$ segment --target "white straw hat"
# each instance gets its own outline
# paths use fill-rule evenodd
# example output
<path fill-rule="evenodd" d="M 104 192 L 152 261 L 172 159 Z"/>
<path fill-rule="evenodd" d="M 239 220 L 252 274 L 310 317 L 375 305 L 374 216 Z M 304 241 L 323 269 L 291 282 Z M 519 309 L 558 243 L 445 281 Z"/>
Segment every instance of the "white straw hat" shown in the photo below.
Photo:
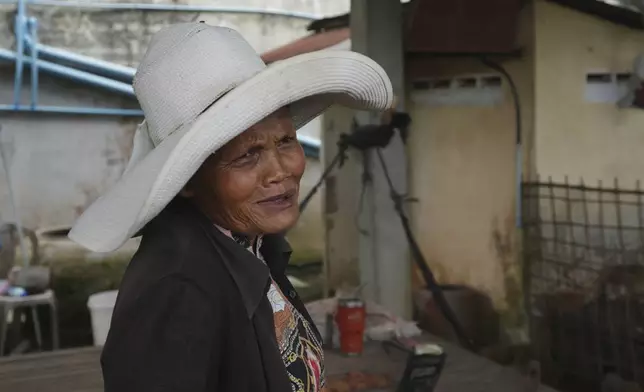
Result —
<path fill-rule="evenodd" d="M 134 89 L 146 118 L 136 131 L 132 155 L 122 178 L 105 194 L 93 203 L 76 222 L 69 235 L 72 240 L 93 251 L 106 252 L 117 249 L 152 219 L 176 196 L 205 160 L 209 156 L 233 138 L 280 108 L 290 104 L 295 127 L 300 128 L 335 102 L 356 109 L 385 110 L 392 106 L 394 99 L 391 83 L 384 70 L 368 57 L 348 51 L 323 51 L 301 55 L 266 66 L 258 55 L 239 33 L 227 28 L 210 26 L 203 23 L 186 23 L 171 26 L 157 33 L 153 38 L 135 76 Z"/>

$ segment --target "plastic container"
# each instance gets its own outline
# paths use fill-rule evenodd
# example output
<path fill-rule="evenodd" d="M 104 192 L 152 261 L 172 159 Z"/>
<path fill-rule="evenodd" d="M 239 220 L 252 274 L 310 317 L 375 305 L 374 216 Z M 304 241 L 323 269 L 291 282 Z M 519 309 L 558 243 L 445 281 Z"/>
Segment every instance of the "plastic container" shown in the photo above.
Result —
<path fill-rule="evenodd" d="M 90 296 L 87 303 L 91 318 L 94 343 L 95 346 L 103 347 L 110 327 L 111 319 L 117 296 L 118 290 L 113 291 L 100 292 Z"/>
<path fill-rule="evenodd" d="M 366 307 L 364 301 L 358 299 L 349 298 L 351 299 L 339 299 L 335 317 L 339 332 L 340 338 L 340 348 L 342 353 L 349 356 L 354 356 L 359 355 L 363 352 L 364 337 L 366 322 Z"/>

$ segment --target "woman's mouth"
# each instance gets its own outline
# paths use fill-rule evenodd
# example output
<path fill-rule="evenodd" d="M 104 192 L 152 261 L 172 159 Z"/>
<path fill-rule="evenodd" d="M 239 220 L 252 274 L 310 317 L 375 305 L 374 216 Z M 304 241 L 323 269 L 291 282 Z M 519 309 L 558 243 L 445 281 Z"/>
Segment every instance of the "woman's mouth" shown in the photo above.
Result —
<path fill-rule="evenodd" d="M 290 190 L 283 193 L 260 200 L 260 201 L 257 203 L 263 207 L 279 210 L 286 209 L 292 207 L 295 203 L 295 198 L 296 190 Z"/>

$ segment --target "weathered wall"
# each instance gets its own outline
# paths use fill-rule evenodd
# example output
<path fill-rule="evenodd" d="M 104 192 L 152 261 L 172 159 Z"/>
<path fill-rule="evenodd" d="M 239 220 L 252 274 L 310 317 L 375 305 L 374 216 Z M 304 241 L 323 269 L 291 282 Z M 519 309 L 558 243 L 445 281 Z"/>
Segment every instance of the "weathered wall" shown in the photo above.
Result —
<path fill-rule="evenodd" d="M 2 129 L 2 144 L 9 157 L 9 168 L 25 226 L 35 228 L 46 226 L 70 224 L 83 209 L 119 177 L 128 159 L 133 135 L 138 119 L 128 119 L 116 117 L 55 115 L 38 113 L 18 114 L 2 112 L 0 118 Z M 42 76 L 39 96 L 41 105 L 115 107 L 134 104 L 119 97 L 84 88 Z M 12 103 L 13 83 L 13 71 L 7 67 L 0 68 L 0 103 Z M 0 184 L 0 210 L 1 220 L 13 220 L 8 195 L 8 189 L 3 169 Z M 24 91 L 26 97 L 27 91 L 26 85 Z"/>
<path fill-rule="evenodd" d="M 452 102 L 439 104 L 416 96 L 416 91 L 411 91 L 410 112 L 413 120 L 408 145 L 411 175 L 411 196 L 419 200 L 410 204 L 413 227 L 425 256 L 441 283 L 465 284 L 479 290 L 490 297 L 498 311 L 504 315 L 506 327 L 521 326 L 522 298 L 521 294 L 518 237 L 514 226 L 516 193 L 515 178 L 515 119 L 513 102 L 508 85 L 504 80 L 502 97 L 499 102 L 483 103 Z M 519 42 L 525 51 L 522 59 L 502 62 L 514 80 L 519 91 L 523 115 L 522 128 L 528 145 L 532 134 L 533 110 L 532 8 L 526 7 L 522 15 Z M 428 65 L 430 74 L 439 79 L 473 75 L 494 75 L 494 72 L 473 60 L 435 60 Z M 528 157 L 523 165 L 528 166 Z"/>
<path fill-rule="evenodd" d="M 566 175 L 574 183 L 582 176 L 588 185 L 596 185 L 598 180 L 603 180 L 605 184 L 611 184 L 616 176 L 624 187 L 633 187 L 636 180 L 644 179 L 644 156 L 641 152 L 641 147 L 644 143 L 644 109 L 620 109 L 613 103 L 592 103 L 585 99 L 586 74 L 590 72 L 609 72 L 614 73 L 631 72 L 634 58 L 644 51 L 644 32 L 623 27 L 541 0 L 536 2 L 536 64 L 535 69 L 537 82 L 535 91 L 536 157 L 536 170 L 543 180 L 551 176 L 554 181 L 563 181 Z"/>
<path fill-rule="evenodd" d="M 273 15 L 178 11 L 174 12 L 131 10 L 102 10 L 98 9 L 28 5 L 29 14 L 38 18 L 39 24 L 39 36 L 42 43 L 129 66 L 137 66 L 152 35 L 167 24 L 202 20 L 210 24 L 224 26 L 237 29 L 259 53 L 290 42 L 308 34 L 305 27 L 310 21 L 302 18 Z M 267 0 L 221 1 L 214 3 L 196 0 L 180 2 L 178 4 L 231 7 L 256 7 L 262 9 L 273 9 L 322 15 L 341 13 L 348 11 L 348 0 L 325 2 L 318 0 Z M 16 6 L 1 6 L 0 11 L 0 47 L 9 48 L 13 43 L 12 30 L 12 18 Z"/>

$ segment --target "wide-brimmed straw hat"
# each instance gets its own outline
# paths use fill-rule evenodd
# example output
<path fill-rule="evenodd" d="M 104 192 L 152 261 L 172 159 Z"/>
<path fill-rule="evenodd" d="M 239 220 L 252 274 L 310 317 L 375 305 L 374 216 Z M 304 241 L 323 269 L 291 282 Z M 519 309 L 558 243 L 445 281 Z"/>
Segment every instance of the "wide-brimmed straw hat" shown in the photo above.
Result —
<path fill-rule="evenodd" d="M 394 98 L 391 83 L 385 71 L 368 57 L 348 51 L 322 51 L 301 55 L 266 66 L 252 47 L 235 30 L 198 23 L 186 23 L 168 26 L 153 37 L 135 75 L 133 87 L 146 119 L 136 130 L 132 155 L 123 176 L 110 190 L 92 204 L 77 221 L 69 235 L 72 240 L 93 251 L 106 252 L 117 249 L 138 232 L 175 197 L 209 156 L 236 136 L 282 107 L 289 105 L 295 128 L 300 128 L 334 103 L 365 110 L 385 110 L 393 106 Z"/>

